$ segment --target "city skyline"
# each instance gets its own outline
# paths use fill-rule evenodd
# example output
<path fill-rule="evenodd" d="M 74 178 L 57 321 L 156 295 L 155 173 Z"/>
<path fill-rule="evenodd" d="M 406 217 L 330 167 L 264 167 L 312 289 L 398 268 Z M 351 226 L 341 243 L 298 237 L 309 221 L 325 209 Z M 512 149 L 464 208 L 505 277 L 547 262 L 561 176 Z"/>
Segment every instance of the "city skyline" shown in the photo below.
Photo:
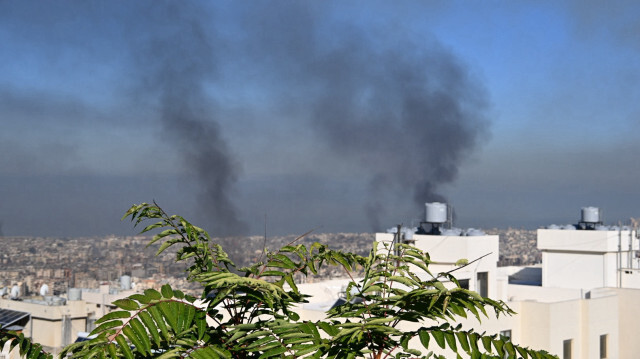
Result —
<path fill-rule="evenodd" d="M 458 227 L 527 227 L 578 222 L 581 206 L 602 207 L 606 221 L 616 222 L 639 216 L 636 178 L 640 175 L 638 132 L 640 109 L 640 59 L 638 3 L 601 4 L 580 2 L 478 2 L 275 2 L 271 3 L 197 2 L 0 2 L 0 37 L 5 49 L 0 56 L 0 116 L 3 126 L 0 136 L 0 231 L 5 235 L 73 236 L 136 233 L 130 224 L 118 221 L 130 204 L 155 200 L 170 213 L 180 213 L 215 234 L 268 234 L 277 235 L 307 232 L 372 232 L 420 218 L 426 201 L 445 200 L 454 207 Z"/>

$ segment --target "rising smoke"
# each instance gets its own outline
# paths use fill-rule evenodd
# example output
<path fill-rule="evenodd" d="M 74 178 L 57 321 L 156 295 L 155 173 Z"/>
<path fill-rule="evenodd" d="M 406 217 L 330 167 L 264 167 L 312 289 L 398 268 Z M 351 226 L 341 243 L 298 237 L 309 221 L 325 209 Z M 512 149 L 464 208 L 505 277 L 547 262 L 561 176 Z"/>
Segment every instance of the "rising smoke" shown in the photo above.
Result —
<path fill-rule="evenodd" d="M 281 81 L 306 97 L 297 99 L 311 115 L 306 117 L 311 128 L 315 129 L 317 138 L 323 141 L 337 160 L 351 161 L 364 178 L 368 178 L 369 199 L 365 209 L 374 230 L 382 229 L 380 218 L 387 201 L 402 203 L 409 197 L 416 203 L 416 213 L 426 201 L 445 201 L 438 188 L 455 180 L 461 164 L 487 133 L 486 94 L 482 87 L 474 81 L 466 67 L 436 41 L 397 36 L 398 27 L 361 30 L 354 26 L 331 22 L 327 12 L 296 3 L 283 8 L 257 8 L 251 17 L 255 22 L 245 24 L 254 41 L 247 46 L 256 52 L 253 57 L 266 59 L 264 71 L 278 74 Z M 340 34 L 337 38 L 326 34 Z"/>
<path fill-rule="evenodd" d="M 180 151 L 201 187 L 200 205 L 220 235 L 241 234 L 247 227 L 239 218 L 231 197 L 238 174 L 238 167 L 230 155 L 222 136 L 215 98 L 206 95 L 205 86 L 216 86 L 217 73 L 237 60 L 252 69 L 240 69 L 257 73 L 275 106 L 299 121 L 307 121 L 314 141 L 325 145 L 318 148 L 337 161 L 350 161 L 368 184 L 369 196 L 364 209 L 374 230 L 381 229 L 380 219 L 386 202 L 404 203 L 409 197 L 414 201 L 417 213 L 424 202 L 445 200 L 438 191 L 441 186 L 455 180 L 461 164 L 487 132 L 485 92 L 471 77 L 467 69 L 454 56 L 435 41 L 390 34 L 398 28 L 364 30 L 332 20 L 330 8 L 297 2 L 268 3 L 252 3 L 252 8 L 236 11 L 239 35 L 234 40 L 226 39 L 211 31 L 204 11 L 181 4 L 161 13 L 168 17 L 142 48 L 142 63 L 147 66 L 144 78 L 150 92 L 157 91 L 161 102 L 162 127 L 172 147 Z"/>
<path fill-rule="evenodd" d="M 359 58 L 374 59 L 369 61 L 358 61 L 348 54 L 354 51 L 354 46 L 346 44 L 327 59 L 337 71 L 324 74 L 324 95 L 315 103 L 314 122 L 335 151 L 364 163 L 371 171 L 369 184 L 372 198 L 367 207 L 371 222 L 376 230 L 382 229 L 378 220 L 384 207 L 378 198 L 394 201 L 389 197 L 401 192 L 400 199 L 412 196 L 419 209 L 424 202 L 446 200 L 438 192 L 439 186 L 454 181 L 462 161 L 476 145 L 485 124 L 483 117 L 484 101 L 482 94 L 467 77 L 466 70 L 449 54 L 433 45 L 426 53 L 411 44 L 393 45 L 381 54 L 376 53 L 363 42 L 355 50 L 361 52 Z"/>
<path fill-rule="evenodd" d="M 42 10 L 50 24 L 34 31 L 37 36 L 60 23 L 69 24 L 58 28 L 61 33 L 52 37 L 72 40 L 66 47 L 71 55 L 117 56 L 124 52 L 132 55 L 134 66 L 129 69 L 141 109 L 151 103 L 156 113 L 162 149 L 155 160 L 164 161 L 170 153 L 177 153 L 182 160 L 186 181 L 183 185 L 188 198 L 196 190 L 200 212 L 208 230 L 219 236 L 246 234 L 248 226 L 238 213 L 235 194 L 241 168 L 225 137 L 227 128 L 235 119 L 226 100 L 242 96 L 241 106 L 253 108 L 254 104 L 246 94 L 260 93 L 262 103 L 267 102 L 273 113 L 264 114 L 265 123 L 274 123 L 273 114 L 284 114 L 280 122 L 305 127 L 306 142 L 326 158 L 324 172 L 347 167 L 368 190 L 364 211 L 369 217 L 372 229 L 380 229 L 386 204 L 406 206 L 407 200 L 414 200 L 417 214 L 425 201 L 444 200 L 439 191 L 443 185 L 456 179 L 459 167 L 486 134 L 486 93 L 453 54 L 432 39 L 415 38 L 400 25 L 389 26 L 338 18 L 340 3 L 299 1 L 216 3 L 195 2 L 141 1 L 127 6 L 89 3 L 81 5 L 70 3 L 58 7 L 56 16 Z M 273 161 L 280 154 L 262 153 L 264 164 Z M 62 46 L 57 43 L 49 50 L 56 55 Z M 247 128 L 247 137 L 241 140 L 250 144 L 252 132 Z M 123 36 L 126 50 L 121 50 Z"/>
<path fill-rule="evenodd" d="M 205 87 L 215 79 L 218 65 L 216 55 L 218 51 L 211 33 L 202 27 L 206 20 L 206 12 L 187 3 L 165 3 L 166 7 L 153 7 L 150 19 L 153 31 L 148 32 L 149 37 L 143 37 L 140 44 L 136 44 L 137 62 L 145 92 L 157 95 L 160 105 L 160 120 L 167 151 L 178 151 L 184 160 L 187 177 L 195 179 L 199 187 L 198 204 L 213 232 L 219 236 L 244 235 L 247 231 L 247 225 L 239 217 L 232 197 L 239 170 L 237 165 L 230 156 L 228 147 L 221 133 L 215 99 L 206 95 Z"/>

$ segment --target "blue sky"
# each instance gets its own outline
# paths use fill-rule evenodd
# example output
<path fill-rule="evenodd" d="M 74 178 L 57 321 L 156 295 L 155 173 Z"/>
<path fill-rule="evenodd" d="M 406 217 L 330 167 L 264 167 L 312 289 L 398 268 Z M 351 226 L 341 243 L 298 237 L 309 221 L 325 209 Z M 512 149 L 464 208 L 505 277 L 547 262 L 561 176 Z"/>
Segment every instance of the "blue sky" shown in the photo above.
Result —
<path fill-rule="evenodd" d="M 215 234 L 262 234 L 266 218 L 268 233 L 367 231 L 411 223 L 421 216 L 424 201 L 447 199 L 455 208 L 458 227 L 528 227 L 577 222 L 581 206 L 602 206 L 606 221 L 617 222 L 640 216 L 638 203 L 640 88 L 640 6 L 634 2 L 413 2 L 330 1 L 326 2 L 45 2 L 0 1 L 0 123 L 0 228 L 5 235 L 72 236 L 135 233 L 119 216 L 132 204 L 155 199 L 169 211 L 184 214 Z"/>

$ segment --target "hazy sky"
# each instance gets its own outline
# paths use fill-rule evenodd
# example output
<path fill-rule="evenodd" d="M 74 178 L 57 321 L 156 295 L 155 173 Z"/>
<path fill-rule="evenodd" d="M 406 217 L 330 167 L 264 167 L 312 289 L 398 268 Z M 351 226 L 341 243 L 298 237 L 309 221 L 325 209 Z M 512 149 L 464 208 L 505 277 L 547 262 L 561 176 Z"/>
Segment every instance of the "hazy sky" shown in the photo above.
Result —
<path fill-rule="evenodd" d="M 640 120 L 640 2 L 614 2 L 324 1 L 185 2 L 181 1 L 0 1 L 0 235 L 70 236 L 136 233 L 119 218 L 131 204 L 156 200 L 170 213 L 181 213 L 214 234 L 263 234 L 266 219 L 268 235 L 300 233 L 317 228 L 319 232 L 368 231 L 414 222 L 423 214 L 425 201 L 445 200 L 454 205 L 458 227 L 529 227 L 577 222 L 581 206 L 601 206 L 608 223 L 640 216 Z"/>

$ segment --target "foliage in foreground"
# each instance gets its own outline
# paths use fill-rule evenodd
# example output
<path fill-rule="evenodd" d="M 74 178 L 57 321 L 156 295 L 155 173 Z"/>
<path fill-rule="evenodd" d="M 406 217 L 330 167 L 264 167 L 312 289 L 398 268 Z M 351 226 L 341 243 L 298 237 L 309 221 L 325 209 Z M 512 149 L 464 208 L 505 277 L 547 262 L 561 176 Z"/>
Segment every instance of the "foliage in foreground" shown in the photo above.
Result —
<path fill-rule="evenodd" d="M 459 358 L 556 358 L 548 353 L 514 345 L 507 338 L 466 330 L 450 324 L 470 315 L 479 320 L 490 315 L 509 315 L 513 313 L 504 303 L 481 297 L 476 293 L 462 288 L 451 273 L 431 273 L 429 255 L 412 246 L 401 244 L 395 249 L 375 243 L 368 257 L 332 250 L 325 245 L 315 243 L 309 247 L 293 242 L 275 252 L 265 251 L 260 261 L 248 267 L 237 268 L 220 245 L 212 241 L 208 233 L 176 215 L 168 216 L 157 204 L 142 204 L 132 206 L 122 219 L 129 217 L 137 225 L 148 220 L 154 221 L 141 232 L 161 229 L 148 244 L 160 243 L 157 255 L 174 245 L 180 246 L 175 260 L 187 262 L 188 279 L 202 284 L 202 295 L 196 299 L 166 285 L 159 291 L 151 289 L 114 302 L 119 309 L 98 319 L 93 340 L 69 345 L 60 355 L 76 358 L 136 358 L 147 357 L 170 358 L 181 357 L 204 358 L 444 358 L 428 350 L 435 348 L 448 349 Z M 294 282 L 294 275 L 312 276 L 324 265 L 341 266 L 349 277 L 358 270 L 364 275 L 362 279 L 351 279 L 346 291 L 346 303 L 328 310 L 325 320 L 315 321 L 301 320 L 295 307 L 307 301 Z M 20 354 L 33 358 L 51 358 L 37 345 L 17 333 L 1 332 L 0 345 L 11 339 L 11 345 L 20 347 Z M 453 283 L 454 288 L 447 288 L 443 282 Z"/>

